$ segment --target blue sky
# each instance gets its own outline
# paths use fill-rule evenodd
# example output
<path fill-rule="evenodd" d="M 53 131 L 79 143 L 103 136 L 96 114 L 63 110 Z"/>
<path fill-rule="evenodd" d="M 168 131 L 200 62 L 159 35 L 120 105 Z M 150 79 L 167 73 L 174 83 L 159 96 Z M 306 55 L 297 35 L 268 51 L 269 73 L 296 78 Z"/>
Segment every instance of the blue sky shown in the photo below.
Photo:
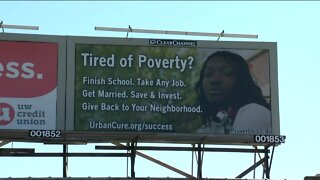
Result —
<path fill-rule="evenodd" d="M 66 2 L 45 2 L 1 1 L 0 6 L 0 18 L 5 24 L 32 25 L 40 26 L 40 30 L 36 31 L 6 29 L 5 32 L 59 35 L 102 36 L 125 37 L 127 33 L 94 31 L 94 26 L 102 26 L 126 28 L 130 25 L 133 28 L 189 31 L 202 32 L 219 32 L 245 34 L 259 34 L 259 39 L 241 39 L 221 38 L 221 40 L 278 42 L 278 74 L 281 134 L 287 136 L 286 143 L 276 148 L 271 171 L 271 179 L 301 179 L 305 176 L 320 173 L 320 157 L 319 153 L 320 143 L 320 118 L 318 114 L 320 105 L 320 70 L 320 1 L 301 2 L 295 1 L 285 1 L 281 2 L 271 1 L 252 2 L 232 1 L 221 2 L 217 1 L 203 1 L 199 2 L 189 1 L 162 2 L 152 1 L 130 1 Z M 62 176 L 62 158 L 2 158 L 0 160 L 0 177 L 57 177 Z M 253 155 L 232 153 L 204 153 L 203 177 L 224 177 L 233 178 L 251 165 L 253 161 Z M 115 158 L 70 158 L 69 175 L 73 177 L 86 176 L 96 177 L 115 176 L 126 177 L 126 158 L 119 159 Z M 144 152 L 191 174 L 191 153 L 161 152 L 149 152 Z M 169 177 L 181 177 L 179 175 L 141 158 L 136 159 L 136 176 Z M 15 143 L 6 145 L 5 147 L 36 147 L 36 151 L 61 151 L 62 147 L 34 144 Z M 174 36 L 136 34 L 130 33 L 129 36 L 139 38 L 143 37 L 174 38 Z M 94 145 L 86 146 L 72 146 L 70 151 L 87 151 L 94 150 Z M 217 40 L 216 38 L 175 36 L 179 39 Z M 261 172 L 255 176 L 261 178 Z M 252 173 L 246 177 L 252 179 Z"/>

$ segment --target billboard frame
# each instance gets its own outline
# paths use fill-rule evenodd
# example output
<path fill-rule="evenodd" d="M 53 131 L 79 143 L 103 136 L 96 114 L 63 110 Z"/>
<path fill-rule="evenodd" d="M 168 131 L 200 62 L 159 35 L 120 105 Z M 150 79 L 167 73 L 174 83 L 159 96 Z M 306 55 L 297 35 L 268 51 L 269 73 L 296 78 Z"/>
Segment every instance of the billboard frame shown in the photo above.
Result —
<path fill-rule="evenodd" d="M 68 153 L 67 149 L 69 144 L 93 142 L 131 142 L 131 146 L 128 145 L 125 149 L 132 150 L 130 155 L 133 165 L 131 171 L 134 178 L 134 159 L 136 155 L 136 151 L 140 149 L 155 150 L 172 150 L 172 147 L 137 147 L 137 142 L 167 143 L 198 144 L 198 147 L 191 148 L 187 147 L 173 147 L 178 151 L 197 151 L 199 158 L 205 151 L 232 152 L 246 152 L 253 153 L 260 152 L 265 153 L 265 157 L 242 173 L 239 177 L 263 163 L 266 165 L 266 175 L 269 176 L 271 163 L 268 167 L 269 152 L 268 148 L 281 144 L 268 142 L 262 143 L 255 142 L 254 136 L 250 135 L 223 135 L 193 134 L 147 133 L 136 133 L 132 132 L 128 133 L 120 132 L 121 133 L 107 132 L 91 132 L 73 131 L 74 119 L 70 114 L 74 115 L 74 86 L 75 70 L 70 72 L 70 67 L 74 66 L 75 56 L 68 52 L 75 48 L 75 43 L 82 43 L 90 42 L 98 44 L 103 44 L 110 43 L 110 39 L 121 45 L 146 45 L 147 39 L 131 39 L 92 37 L 61 36 L 41 35 L 4 34 L 0 36 L 0 40 L 35 42 L 55 42 L 59 43 L 58 67 L 57 102 L 57 128 L 62 134 L 61 138 L 37 138 L 31 137 L 27 130 L 1 130 L 0 146 L 8 141 L 37 142 L 64 145 L 63 153 L 49 153 L 45 154 L 37 153 L 33 153 L 24 156 L 30 156 L 34 157 L 41 156 L 46 156 L 63 157 L 64 169 L 64 177 L 67 177 L 67 165 L 68 157 L 76 157 L 105 156 L 109 154 L 83 153 Z M 240 48 L 264 48 L 269 50 L 271 59 L 276 61 L 270 61 L 270 74 L 272 107 L 272 114 L 273 126 L 275 136 L 280 134 L 280 129 L 278 97 L 277 62 L 277 51 L 275 43 L 257 42 L 226 42 L 198 41 L 198 47 L 207 47 L 215 43 L 218 48 Z M 256 149 L 252 150 L 240 149 L 221 149 L 217 148 L 209 149 L 204 148 L 204 144 L 250 145 L 257 146 L 264 146 L 264 149 Z M 198 177 L 202 177 L 202 159 L 200 158 L 198 163 Z M 7 156 L 19 156 L 19 154 L 10 154 Z M 124 148 L 110 148 L 120 150 Z"/>
<path fill-rule="evenodd" d="M 47 43 L 57 43 L 58 45 L 58 49 L 57 80 L 57 88 L 56 111 L 56 130 L 64 130 L 65 128 L 65 102 L 66 76 L 66 44 L 65 37 L 61 36 L 51 35 L 47 35 L 25 34 L 5 33 L 1 33 L 3 34 L 0 34 L 0 41 L 28 42 Z M 11 130 L 14 131 L 18 131 L 16 130 Z"/>
<path fill-rule="evenodd" d="M 90 142 L 110 141 L 114 140 L 126 142 L 149 142 L 172 143 L 196 143 L 241 144 L 254 144 L 254 139 L 253 135 L 233 135 L 201 134 L 163 133 L 119 132 L 92 132 L 74 131 L 74 113 L 75 81 L 75 48 L 76 44 L 114 45 L 139 46 L 151 46 L 147 44 L 150 39 L 145 38 L 141 39 L 137 38 L 125 38 L 103 37 L 67 36 L 67 79 L 66 120 L 66 131 L 72 137 L 78 139 L 85 139 Z M 265 49 L 269 50 L 269 58 L 270 62 L 269 69 L 271 97 L 272 127 L 273 135 L 280 135 L 279 104 L 278 90 L 277 53 L 277 46 L 275 42 L 265 42 L 219 41 L 202 41 L 197 41 L 197 48 L 236 49 Z M 189 40 L 180 40 L 184 42 Z"/>

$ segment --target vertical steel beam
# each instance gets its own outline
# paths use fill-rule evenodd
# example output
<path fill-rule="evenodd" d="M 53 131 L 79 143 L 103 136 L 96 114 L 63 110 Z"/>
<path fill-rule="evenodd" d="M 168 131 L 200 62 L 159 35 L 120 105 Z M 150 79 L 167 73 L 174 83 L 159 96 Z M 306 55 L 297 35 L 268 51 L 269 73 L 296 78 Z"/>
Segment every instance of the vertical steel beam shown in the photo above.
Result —
<path fill-rule="evenodd" d="M 265 167 L 265 171 L 266 179 L 270 179 L 270 172 L 269 159 L 268 148 L 269 147 L 265 146 L 265 158 L 264 156 L 265 162 L 264 161 L 265 166 L 263 167 Z"/>
<path fill-rule="evenodd" d="M 68 155 L 67 157 L 68 150 L 68 146 L 67 144 L 63 144 L 63 177 L 66 178 L 68 174 Z"/>
<path fill-rule="evenodd" d="M 130 144 L 132 145 L 130 147 L 131 151 L 131 157 L 130 155 L 131 159 L 131 177 L 134 178 L 135 176 L 135 160 L 136 154 L 136 150 L 135 146 L 136 148 L 136 143 L 134 142 Z"/>
<path fill-rule="evenodd" d="M 202 163 L 203 161 L 202 156 L 203 152 L 201 146 L 201 144 L 198 144 L 197 152 L 198 154 L 198 162 L 197 160 L 198 164 L 197 177 L 198 179 L 202 179 Z"/>

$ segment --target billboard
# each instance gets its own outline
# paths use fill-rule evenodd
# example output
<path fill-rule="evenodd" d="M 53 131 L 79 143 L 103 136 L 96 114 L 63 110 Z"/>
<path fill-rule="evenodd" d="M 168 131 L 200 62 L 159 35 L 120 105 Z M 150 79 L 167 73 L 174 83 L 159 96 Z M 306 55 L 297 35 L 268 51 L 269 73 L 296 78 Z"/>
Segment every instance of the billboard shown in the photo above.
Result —
<path fill-rule="evenodd" d="M 148 142 L 166 142 L 193 143 L 197 142 L 212 143 L 220 142 L 225 143 L 282 142 L 282 137 L 271 137 L 280 135 L 277 71 L 277 48 L 275 42 L 231 42 L 161 39 L 142 39 L 60 36 L 9 34 L 0 34 L 0 128 L 3 139 L 12 139 L 57 138 L 56 133 L 66 141 L 90 141 L 109 140 L 130 141 L 136 139 Z M 36 130 L 27 134 L 25 130 Z"/>
<path fill-rule="evenodd" d="M 42 129 L 47 130 L 64 129 L 64 116 L 65 108 L 64 104 L 65 92 L 65 64 L 65 40 L 60 37 L 32 35 L 4 34 L 0 34 L 0 82 L 1 86 L 0 91 L 0 129 L 5 130 L 23 130 Z"/>
<path fill-rule="evenodd" d="M 210 136 L 214 137 L 230 135 L 280 135 L 278 101 L 277 68 L 277 58 L 276 43 L 270 42 L 225 42 L 152 39 L 141 39 L 77 37 L 68 37 L 67 45 L 68 61 L 68 67 L 66 129 L 71 131 L 92 132 L 103 132 L 131 134 L 156 134 L 160 137 L 185 135 L 190 136 Z"/>

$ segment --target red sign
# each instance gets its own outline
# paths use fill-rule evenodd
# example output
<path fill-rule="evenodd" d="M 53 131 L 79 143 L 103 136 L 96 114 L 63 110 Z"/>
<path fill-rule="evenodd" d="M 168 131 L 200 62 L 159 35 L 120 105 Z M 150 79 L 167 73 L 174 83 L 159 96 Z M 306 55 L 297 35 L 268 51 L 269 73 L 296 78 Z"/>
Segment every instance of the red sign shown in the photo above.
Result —
<path fill-rule="evenodd" d="M 41 96 L 48 93 L 54 89 L 57 85 L 58 54 L 58 43 L 25 42 L 20 42 L 0 41 L 0 82 L 1 86 L 0 91 L 0 97 L 6 97 L 27 98 Z"/>

